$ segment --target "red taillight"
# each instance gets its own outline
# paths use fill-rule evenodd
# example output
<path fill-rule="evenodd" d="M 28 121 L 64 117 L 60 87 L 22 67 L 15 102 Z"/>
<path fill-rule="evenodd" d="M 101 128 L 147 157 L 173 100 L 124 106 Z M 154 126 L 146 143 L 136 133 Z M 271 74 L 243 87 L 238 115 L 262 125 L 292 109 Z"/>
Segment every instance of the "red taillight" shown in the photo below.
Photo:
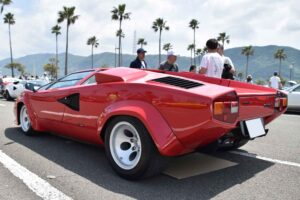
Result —
<path fill-rule="evenodd" d="M 228 102 L 214 102 L 214 115 L 216 115 L 231 114 L 238 113 L 238 107 L 239 109 L 238 102 L 239 101 L 230 101 Z"/>
<path fill-rule="evenodd" d="M 215 100 L 213 104 L 213 114 L 215 119 L 219 120 L 224 122 L 231 123 L 235 122 L 238 116 L 239 108 L 239 102 L 237 101 L 237 97 L 235 93 L 230 93 L 226 95 Z"/>
<path fill-rule="evenodd" d="M 280 110 L 278 111 L 282 111 L 285 107 L 286 108 L 288 104 L 287 95 L 283 93 L 279 92 L 278 92 L 275 98 L 274 107 L 274 108 Z"/>

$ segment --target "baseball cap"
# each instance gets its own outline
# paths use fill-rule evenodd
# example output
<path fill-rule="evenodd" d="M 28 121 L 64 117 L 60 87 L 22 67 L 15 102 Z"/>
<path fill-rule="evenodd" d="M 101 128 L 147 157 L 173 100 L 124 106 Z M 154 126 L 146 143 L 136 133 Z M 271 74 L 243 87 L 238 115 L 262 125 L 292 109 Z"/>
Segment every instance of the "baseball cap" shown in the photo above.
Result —
<path fill-rule="evenodd" d="M 176 56 L 177 58 L 178 55 L 174 53 L 176 52 L 173 51 L 168 51 L 167 54 L 167 56 Z"/>
<path fill-rule="evenodd" d="M 138 55 L 140 53 L 146 53 L 147 51 L 142 48 L 139 48 L 137 51 Z"/>

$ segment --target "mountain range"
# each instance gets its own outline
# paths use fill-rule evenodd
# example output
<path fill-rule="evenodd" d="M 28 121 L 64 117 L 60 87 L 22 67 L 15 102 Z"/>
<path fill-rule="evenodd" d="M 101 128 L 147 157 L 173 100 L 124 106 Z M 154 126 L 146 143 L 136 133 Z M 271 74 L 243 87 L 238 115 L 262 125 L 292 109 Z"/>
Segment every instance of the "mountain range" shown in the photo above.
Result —
<path fill-rule="evenodd" d="M 260 79 L 266 80 L 272 75 L 274 71 L 278 71 L 279 67 L 279 60 L 274 59 L 274 52 L 279 48 L 284 48 L 287 58 L 282 63 L 282 76 L 287 79 L 289 79 L 290 73 L 289 65 L 293 64 L 293 75 L 292 79 L 296 80 L 300 80 L 300 50 L 291 47 L 270 45 L 268 46 L 253 46 L 254 50 L 254 55 L 249 58 L 249 73 L 253 76 L 255 80 Z M 26 72 L 30 74 L 37 74 L 39 75 L 43 73 L 43 66 L 50 61 L 48 60 L 56 55 L 52 53 L 42 53 L 40 54 L 34 54 L 14 59 L 17 62 L 23 64 L 26 68 Z M 225 50 L 225 55 L 231 58 L 238 72 L 242 72 L 245 73 L 246 58 L 241 52 L 242 46 Z M 69 67 L 68 71 L 72 72 L 77 70 L 86 69 L 91 67 L 91 56 L 82 56 L 69 54 L 69 61 L 68 65 Z M 115 53 L 105 52 L 94 55 L 94 66 L 98 67 L 107 66 L 115 67 Z M 190 57 L 179 56 L 177 62 L 181 71 L 188 71 L 191 61 Z M 158 65 L 158 55 L 146 55 L 146 59 L 149 68 L 156 68 Z M 11 61 L 7 58 L 0 61 L 0 73 L 10 75 L 10 70 L 3 67 Z M 134 59 L 136 55 L 122 54 L 123 66 L 129 66 L 130 62 Z M 64 53 L 59 54 L 60 75 L 63 75 L 64 69 Z M 197 57 L 197 66 L 199 63 L 202 57 Z M 165 58 L 164 54 L 161 58 Z"/>

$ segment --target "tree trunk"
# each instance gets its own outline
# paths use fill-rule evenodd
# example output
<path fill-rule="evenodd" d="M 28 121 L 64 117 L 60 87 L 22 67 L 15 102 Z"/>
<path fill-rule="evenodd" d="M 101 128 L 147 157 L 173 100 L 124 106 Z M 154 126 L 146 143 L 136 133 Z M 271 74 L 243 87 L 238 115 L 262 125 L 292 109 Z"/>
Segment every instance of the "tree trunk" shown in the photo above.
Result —
<path fill-rule="evenodd" d="M 56 33 L 56 64 L 55 62 L 56 66 L 56 70 L 55 77 L 57 80 L 58 74 L 58 36 Z"/>
<path fill-rule="evenodd" d="M 67 23 L 66 38 L 66 45 L 65 60 L 65 75 L 69 74 L 68 73 L 68 38 L 69 26 Z"/>
<path fill-rule="evenodd" d="M 191 49 L 191 65 L 193 65 L 193 56 L 192 58 L 193 53 L 193 49 Z"/>
<path fill-rule="evenodd" d="M 92 70 L 93 68 L 93 46 L 92 44 L 92 49 L 91 53 L 92 53 L 91 57 L 92 61 Z"/>
<path fill-rule="evenodd" d="M 122 37 L 121 26 L 122 20 L 120 20 L 119 23 L 119 32 L 120 30 L 119 39 L 119 45 L 118 54 L 119 52 L 118 57 L 118 65 L 120 68 L 121 64 L 121 35 Z"/>
<path fill-rule="evenodd" d="M 281 65 L 282 63 L 281 58 L 279 58 L 279 76 L 281 76 Z"/>
<path fill-rule="evenodd" d="M 160 65 L 161 61 L 161 34 L 162 30 L 160 30 L 159 33 L 159 64 L 157 65 Z"/>
<path fill-rule="evenodd" d="M 247 57 L 246 67 L 246 70 L 245 77 L 249 76 L 248 75 L 248 66 L 249 56 L 245 56 Z"/>
<path fill-rule="evenodd" d="M 194 58 L 194 65 L 196 65 L 196 59 L 195 54 L 196 46 L 195 42 L 196 43 L 195 41 L 195 37 L 196 29 L 194 29 L 194 36 L 193 40 L 194 44 L 193 54 Z"/>
<path fill-rule="evenodd" d="M 10 51 L 11 66 L 11 69 L 12 77 L 14 77 L 14 73 L 13 60 L 12 46 L 11 37 L 11 32 L 10 25 L 8 22 L 9 33 L 9 37 Z"/>

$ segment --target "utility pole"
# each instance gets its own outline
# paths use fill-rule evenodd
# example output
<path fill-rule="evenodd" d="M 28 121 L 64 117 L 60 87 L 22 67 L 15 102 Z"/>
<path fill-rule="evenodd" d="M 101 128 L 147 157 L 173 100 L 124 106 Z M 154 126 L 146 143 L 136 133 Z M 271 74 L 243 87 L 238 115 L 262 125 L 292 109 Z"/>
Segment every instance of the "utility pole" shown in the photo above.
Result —
<path fill-rule="evenodd" d="M 119 48 L 115 46 L 115 67 L 117 67 L 117 51 Z"/>

